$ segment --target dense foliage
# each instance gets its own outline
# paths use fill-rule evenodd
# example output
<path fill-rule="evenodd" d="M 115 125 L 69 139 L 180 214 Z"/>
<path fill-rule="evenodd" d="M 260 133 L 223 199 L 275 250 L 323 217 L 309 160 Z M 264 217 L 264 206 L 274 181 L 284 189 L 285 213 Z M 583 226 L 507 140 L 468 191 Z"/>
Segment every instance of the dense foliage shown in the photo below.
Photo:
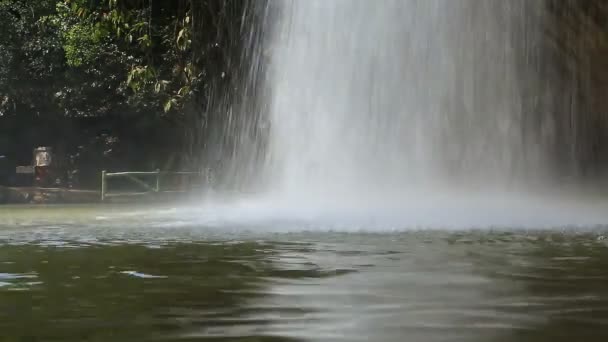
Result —
<path fill-rule="evenodd" d="M 169 167 L 178 161 L 173 151 L 185 151 L 184 146 L 192 143 L 188 129 L 205 122 L 211 93 L 226 87 L 235 68 L 230 66 L 238 56 L 246 1 L 230 0 L 0 0 L 0 126 L 0 155 L 5 154 L 20 163 L 29 163 L 32 148 L 38 145 L 63 146 L 90 168 L 142 168 Z"/>

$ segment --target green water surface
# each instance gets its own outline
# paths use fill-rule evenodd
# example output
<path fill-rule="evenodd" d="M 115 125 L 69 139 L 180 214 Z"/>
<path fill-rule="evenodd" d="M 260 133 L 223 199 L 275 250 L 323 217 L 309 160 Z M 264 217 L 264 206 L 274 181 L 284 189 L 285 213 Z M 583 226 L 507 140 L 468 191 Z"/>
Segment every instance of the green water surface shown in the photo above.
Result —
<path fill-rule="evenodd" d="M 608 242 L 600 231 L 459 231 L 338 232 L 320 228 L 286 232 L 277 229 L 238 230 L 194 224 L 171 225 L 172 219 L 161 224 L 141 213 L 108 225 L 106 215 L 133 212 L 133 208 L 80 206 L 39 208 L 11 207 L 0 209 L 0 283 L 0 341 L 519 341 L 608 341 Z"/>

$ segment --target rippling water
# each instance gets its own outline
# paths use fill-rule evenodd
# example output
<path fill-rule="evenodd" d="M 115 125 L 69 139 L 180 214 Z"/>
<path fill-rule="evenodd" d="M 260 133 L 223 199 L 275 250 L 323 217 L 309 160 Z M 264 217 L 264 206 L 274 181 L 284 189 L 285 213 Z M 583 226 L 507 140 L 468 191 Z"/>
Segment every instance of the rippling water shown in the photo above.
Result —
<path fill-rule="evenodd" d="M 506 341 L 608 341 L 608 242 L 601 227 L 584 230 L 493 230 L 341 231 L 312 227 L 288 230 L 206 225 L 199 222 L 177 221 L 172 208 L 151 211 L 108 207 L 102 209 L 85 207 L 21 209 L 10 208 L 0 209 L 0 340 L 15 341 Z"/>

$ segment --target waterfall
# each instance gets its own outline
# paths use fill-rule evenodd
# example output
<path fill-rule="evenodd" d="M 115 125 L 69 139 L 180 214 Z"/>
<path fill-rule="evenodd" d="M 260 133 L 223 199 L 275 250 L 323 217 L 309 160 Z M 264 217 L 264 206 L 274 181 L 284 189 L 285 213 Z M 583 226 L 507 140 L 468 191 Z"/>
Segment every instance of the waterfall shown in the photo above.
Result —
<path fill-rule="evenodd" d="M 273 1 L 274 22 L 267 44 L 271 55 L 267 81 L 270 131 L 266 170 L 269 176 L 268 189 L 279 196 L 340 200 L 356 197 L 368 202 L 371 198 L 402 197 L 417 192 L 459 187 L 511 188 L 545 176 L 543 144 L 535 133 L 524 130 L 525 116 L 535 115 L 524 86 L 534 84 L 534 42 L 540 32 L 542 3 L 533 1 L 419 0 L 385 0 L 381 2 L 362 0 Z"/>
<path fill-rule="evenodd" d="M 236 93 L 236 100 L 222 102 L 229 119 L 227 128 L 220 132 L 231 143 L 218 152 L 227 163 L 224 187 L 238 190 L 236 198 L 219 199 L 216 194 L 207 203 L 207 214 L 227 222 L 250 222 L 287 221 L 339 224 L 354 230 L 358 227 L 427 227 L 520 226 L 539 227 L 602 221 L 607 203 L 586 193 L 561 188 L 558 163 L 568 159 L 567 151 L 557 151 L 564 128 L 556 123 L 557 104 L 555 78 L 550 78 L 545 36 L 545 1 L 504 0 L 274 0 L 254 3 L 260 18 L 249 54 L 249 74 L 241 80 L 246 93 Z"/>

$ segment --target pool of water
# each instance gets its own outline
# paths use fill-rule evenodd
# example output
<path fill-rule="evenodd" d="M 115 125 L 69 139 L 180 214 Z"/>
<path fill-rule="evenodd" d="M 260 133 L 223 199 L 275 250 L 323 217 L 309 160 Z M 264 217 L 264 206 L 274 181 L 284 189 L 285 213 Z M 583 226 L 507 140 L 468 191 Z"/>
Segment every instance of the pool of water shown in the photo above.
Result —
<path fill-rule="evenodd" d="M 15 341 L 537 341 L 608 341 L 608 240 L 603 227 L 535 231 L 522 229 L 478 230 L 352 230 L 326 229 L 312 225 L 299 229 L 262 226 L 246 227 L 176 220 L 180 213 L 171 208 L 71 207 L 3 207 L 0 211 L 0 340 Z"/>

